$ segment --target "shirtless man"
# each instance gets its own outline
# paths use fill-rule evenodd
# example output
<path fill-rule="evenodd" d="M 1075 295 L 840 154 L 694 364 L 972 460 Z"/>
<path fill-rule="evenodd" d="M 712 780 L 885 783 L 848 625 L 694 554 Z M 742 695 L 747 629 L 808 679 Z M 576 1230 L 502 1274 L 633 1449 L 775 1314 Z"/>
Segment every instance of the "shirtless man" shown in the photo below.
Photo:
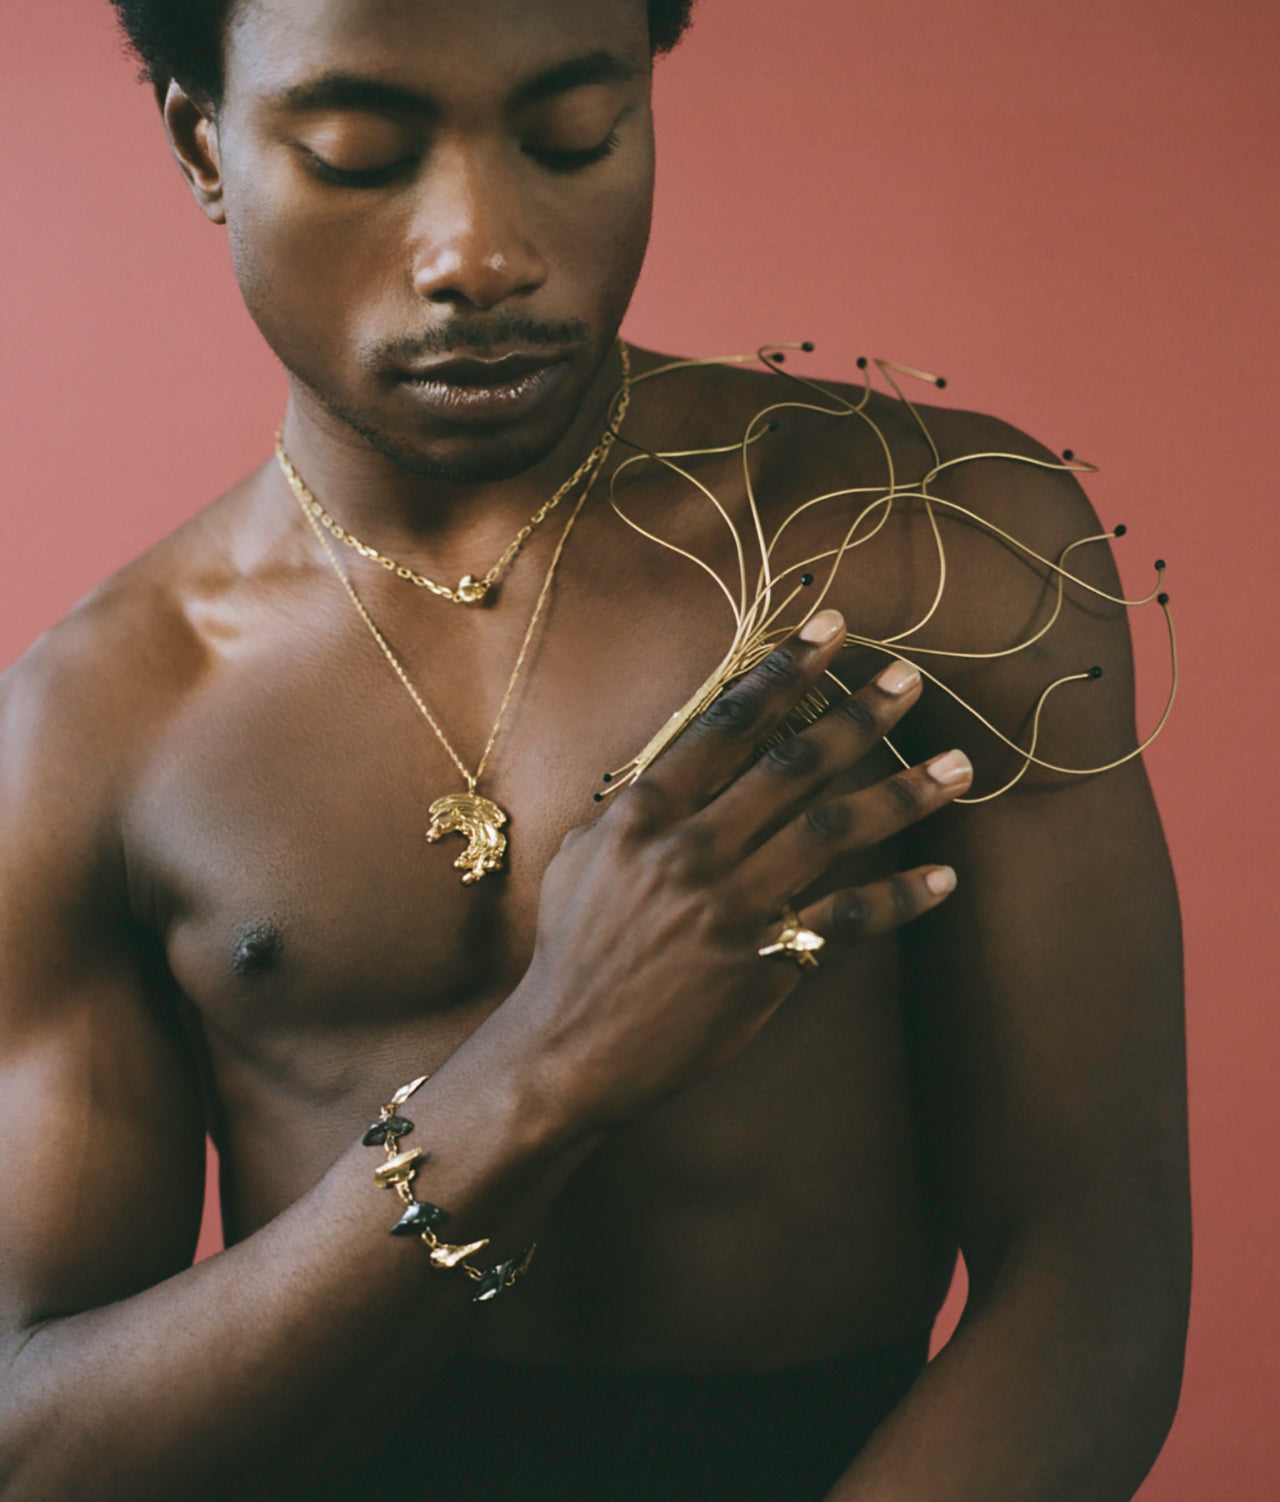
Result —
<path fill-rule="evenodd" d="M 837 658 L 841 620 L 823 612 L 726 694 L 633 785 L 594 805 L 602 768 L 622 766 L 707 676 L 726 648 L 724 601 L 704 577 L 622 525 L 599 483 L 564 550 L 477 788 L 510 814 L 503 868 L 462 884 L 456 833 L 427 844 L 428 805 L 476 772 L 575 498 L 534 529 L 479 607 L 438 598 L 312 528 L 272 461 L 106 584 L 4 676 L 0 704 L 3 1392 L 0 1398 L 0 1493 L 5 1501 L 244 1498 L 856 1499 L 895 1502 L 1129 1498 L 1157 1452 L 1177 1402 L 1189 1264 L 1176 904 L 1153 806 L 1137 762 L 1096 778 L 1038 772 L 992 803 L 945 807 L 1008 770 L 997 742 L 886 654 L 841 660 L 855 694 L 760 760 L 755 749 Z M 644 252 L 652 182 L 650 60 L 680 32 L 682 6 L 617 0 L 236 0 L 207 53 L 166 53 L 149 5 L 133 5 L 175 156 L 200 207 L 227 228 L 243 296 L 291 376 L 283 446 L 335 524 L 435 582 L 478 576 L 593 449 L 623 374 L 616 336 Z M 1058 695 L 1044 721 L 1057 761 L 1094 766 L 1133 745 L 1128 651 L 1122 614 L 1070 590 L 1062 621 L 1034 652 L 951 668 L 948 681 L 994 722 L 1016 729 L 1045 681 L 1098 662 L 1104 678 Z M 937 647 L 1011 644 L 1044 609 L 1044 579 L 974 527 L 948 526 L 953 586 L 932 624 Z M 677 451 L 729 443 L 778 389 L 768 374 L 695 368 L 636 386 L 622 427 L 630 442 Z M 760 502 L 774 521 L 820 490 L 878 482 L 884 458 L 866 426 L 786 413 L 751 456 Z M 827 603 L 882 640 L 918 618 L 934 590 L 928 527 L 908 508 L 841 571 Z M 1073 480 L 1058 472 L 996 460 L 957 469 L 946 493 L 1049 554 L 1098 527 Z M 652 465 L 618 480 L 629 511 L 728 569 L 725 532 Z M 207 1122 L 221 1152 L 227 1250 L 194 1267 Z M 991 420 L 937 410 L 928 419 L 942 453 L 1040 449 Z M 960 1245 L 972 1285 L 961 1331 L 927 1369 L 923 1347 Z M 387 1234 L 411 1200 L 448 1210 L 431 1234 L 495 1280 L 437 1267 L 419 1237 Z M 453 763 L 334 575 L 322 534 L 462 764 Z M 903 470 L 926 467 L 921 437 L 894 402 L 872 407 Z M 699 459 L 697 475 L 743 520 L 742 470 L 732 455 Z M 360 1139 L 398 1085 L 424 1075 L 389 1143 Z M 777 945 L 787 904 L 824 943 L 813 969 Z M 800 552 L 828 547 L 849 502 L 797 525 Z M 401 1190 L 374 1182 L 374 1169 L 417 1147 Z M 890 729 L 914 765 L 901 772 L 880 741 Z M 503 1268 L 537 1237 L 527 1277 Z"/>

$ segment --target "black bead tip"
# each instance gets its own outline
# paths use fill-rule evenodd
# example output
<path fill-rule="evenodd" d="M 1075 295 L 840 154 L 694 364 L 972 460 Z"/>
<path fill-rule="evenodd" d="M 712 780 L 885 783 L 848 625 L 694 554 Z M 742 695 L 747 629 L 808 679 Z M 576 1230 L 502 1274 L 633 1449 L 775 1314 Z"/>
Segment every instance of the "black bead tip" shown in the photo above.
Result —
<path fill-rule="evenodd" d="M 801 575 L 800 581 L 801 585 L 807 587 L 813 584 L 814 580 L 814 574 L 807 572 Z"/>
<path fill-rule="evenodd" d="M 1113 534 L 1116 538 L 1120 538 L 1126 535 L 1128 530 L 1126 524 L 1118 524 L 1113 530 Z"/>
<path fill-rule="evenodd" d="M 807 353 L 813 352 L 815 348 L 814 342 L 805 340 L 801 345 L 801 350 Z"/>
<path fill-rule="evenodd" d="M 786 356 L 784 351 L 776 351 L 770 354 L 769 359 L 775 363 L 780 364 L 785 363 Z"/>
<path fill-rule="evenodd" d="M 1157 603 L 1162 606 L 1168 606 L 1170 598 L 1169 594 L 1165 592 L 1162 592 L 1157 595 Z"/>
<path fill-rule="evenodd" d="M 602 776 L 601 780 L 607 784 L 612 782 L 613 778 L 613 773 L 606 771 Z"/>
<path fill-rule="evenodd" d="M 593 801 L 598 803 L 604 801 L 604 794 L 597 792 L 593 794 Z"/>
<path fill-rule="evenodd" d="M 1075 456 L 1074 451 L 1069 448 L 1062 450 L 1062 457 L 1064 461 L 1070 462 L 1074 460 Z"/>
<path fill-rule="evenodd" d="M 1103 668 L 1096 665 L 1090 668 L 1088 675 L 1090 679 L 1095 680 L 1100 679 L 1103 675 Z"/>
<path fill-rule="evenodd" d="M 770 432 L 774 432 L 778 430 L 779 424 L 777 420 L 770 420 L 767 424 L 766 431 Z"/>
<path fill-rule="evenodd" d="M 945 377 L 937 377 L 934 382 L 935 386 L 939 389 L 944 389 L 947 385 L 947 381 Z"/>
<path fill-rule="evenodd" d="M 1167 567 L 1165 560 L 1161 559 L 1157 559 L 1154 564 L 1155 571 L 1163 572 Z"/>
<path fill-rule="evenodd" d="M 856 365 L 859 370 L 866 370 L 868 363 L 866 357 L 859 356 L 856 361 Z"/>

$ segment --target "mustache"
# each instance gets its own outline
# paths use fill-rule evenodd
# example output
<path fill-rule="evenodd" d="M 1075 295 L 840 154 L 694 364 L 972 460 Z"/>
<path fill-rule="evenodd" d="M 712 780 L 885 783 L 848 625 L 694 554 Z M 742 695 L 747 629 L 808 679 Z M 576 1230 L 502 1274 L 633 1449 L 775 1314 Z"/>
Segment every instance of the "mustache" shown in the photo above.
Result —
<path fill-rule="evenodd" d="M 563 350 L 567 347 L 584 347 L 591 342 L 590 326 L 581 319 L 542 321 L 521 314 L 507 313 L 490 318 L 460 316 L 435 329 L 377 346 L 371 353 L 368 363 L 374 366 L 409 361 L 425 356 L 447 355 L 460 351 L 480 356 L 509 351 L 513 348 Z"/>

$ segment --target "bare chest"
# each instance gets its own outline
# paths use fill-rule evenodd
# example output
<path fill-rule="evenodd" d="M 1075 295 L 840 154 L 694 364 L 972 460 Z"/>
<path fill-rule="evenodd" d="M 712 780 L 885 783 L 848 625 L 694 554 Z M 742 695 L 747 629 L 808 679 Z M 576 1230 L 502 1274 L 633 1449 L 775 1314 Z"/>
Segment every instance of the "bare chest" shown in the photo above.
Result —
<path fill-rule="evenodd" d="M 516 986 L 534 949 L 541 878 L 569 828 L 600 815 L 601 773 L 626 763 L 703 681 L 723 653 L 727 627 L 719 604 L 658 569 L 630 568 L 615 578 L 566 577 L 532 646 L 479 785 L 507 814 L 503 868 L 466 885 L 454 863 L 466 847 L 460 832 L 428 841 L 431 804 L 466 787 L 461 773 L 376 648 L 345 610 L 307 600 L 231 631 L 209 672 L 176 711 L 136 783 L 127 822 L 134 909 L 159 939 L 175 983 L 197 1018 L 223 1131 L 224 1195 L 232 1234 L 246 1234 L 299 1195 L 354 1138 L 378 1100 L 409 1074 L 435 1069 Z M 651 1286 L 646 1260 L 663 1237 L 714 1248 L 746 1238 L 765 1279 L 783 1255 L 773 1240 L 809 1234 L 841 1256 L 878 1246 L 854 1283 L 878 1288 L 913 1247 L 915 1208 L 893 946 L 873 947 L 779 1015 L 741 1060 L 602 1151 L 547 1228 L 548 1273 L 544 1331 L 559 1327 L 588 1251 L 621 1278 L 622 1244 L 635 1249 L 630 1291 Z M 513 627 L 486 637 L 408 630 L 395 637 L 409 671 L 467 767 L 474 770 L 504 696 L 526 616 L 513 610 Z M 688 1286 L 663 1293 L 671 1309 L 698 1309 L 706 1270 L 689 1263 Z M 801 1188 L 824 1181 L 858 1187 L 837 1213 Z M 860 1329 L 862 1300 L 849 1294 L 850 1330 Z M 815 1299 L 813 1344 L 829 1307 Z"/>
<path fill-rule="evenodd" d="M 365 1066 L 353 1041 L 413 1032 L 416 1045 L 449 1050 L 520 977 L 533 950 L 541 876 L 569 828 L 598 816 L 602 774 L 637 750 L 706 671 L 699 654 L 620 641 L 608 652 L 580 648 L 595 624 L 579 609 L 572 630 L 551 630 L 535 639 L 482 769 L 476 790 L 502 810 L 497 868 L 479 873 L 475 850 L 485 834 L 449 812 L 468 784 L 448 749 L 354 619 L 326 617 L 326 630 L 240 641 L 176 715 L 138 785 L 129 819 L 135 905 L 161 939 L 173 977 L 209 1031 L 270 1067 L 278 1048 L 288 1051 L 293 1088 L 322 1097 L 341 1092 Z M 417 687 L 466 771 L 478 771 L 519 643 L 500 634 L 490 646 L 426 632 L 403 654 Z"/>
<path fill-rule="evenodd" d="M 427 1026 L 453 1046 L 521 976 L 534 945 L 540 878 L 569 829 L 600 815 L 605 773 L 628 762 L 721 661 L 734 627 L 722 593 L 687 562 L 639 540 L 615 519 L 599 511 L 580 524 L 532 632 L 527 631 L 548 561 L 550 533 L 483 612 L 469 612 L 365 568 L 351 572 L 404 672 L 401 679 L 326 569 L 215 603 L 198 620 L 211 647 L 208 670 L 181 698 L 134 784 L 127 830 L 135 909 L 161 940 L 174 978 L 214 1036 L 225 1035 L 245 1055 L 286 1047 L 302 1093 L 340 1091 L 355 1065 L 350 1035 Z M 467 793 L 467 773 L 502 812 L 502 859 L 483 875 L 467 819 L 440 805 Z M 734 557 L 721 538 L 715 564 L 730 576 Z"/>

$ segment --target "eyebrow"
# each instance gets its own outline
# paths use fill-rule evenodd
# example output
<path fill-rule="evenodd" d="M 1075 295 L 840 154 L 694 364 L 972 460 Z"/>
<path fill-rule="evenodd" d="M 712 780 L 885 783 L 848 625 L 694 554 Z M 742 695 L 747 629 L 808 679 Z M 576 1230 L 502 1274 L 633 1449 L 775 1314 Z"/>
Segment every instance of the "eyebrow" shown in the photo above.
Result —
<path fill-rule="evenodd" d="M 275 97 L 275 102 L 286 109 L 300 112 L 324 109 L 342 109 L 435 115 L 439 104 L 431 95 L 366 75 L 335 71 L 283 89 Z M 645 71 L 632 59 L 619 54 L 599 50 L 556 64 L 518 85 L 509 101 L 510 107 L 517 110 L 577 88 L 630 81 Z"/>
<path fill-rule="evenodd" d="M 513 108 L 521 108 L 551 96 L 586 86 L 628 82 L 645 72 L 633 59 L 614 53 L 598 50 L 553 66 L 522 84 L 514 92 L 511 102 Z"/>

